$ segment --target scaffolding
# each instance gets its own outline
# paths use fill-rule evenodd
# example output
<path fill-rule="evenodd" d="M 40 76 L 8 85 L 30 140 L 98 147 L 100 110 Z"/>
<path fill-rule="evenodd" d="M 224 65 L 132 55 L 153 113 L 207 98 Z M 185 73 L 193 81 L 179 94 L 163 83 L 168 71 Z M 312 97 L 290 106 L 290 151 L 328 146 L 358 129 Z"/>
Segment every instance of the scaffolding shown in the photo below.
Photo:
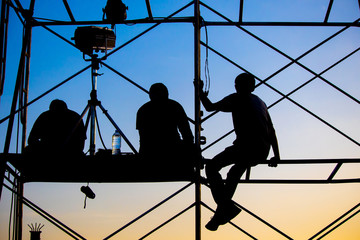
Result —
<path fill-rule="evenodd" d="M 258 82 L 257 87 L 264 85 L 282 97 L 269 106 L 269 109 L 285 99 L 355 145 L 360 146 L 358 141 L 294 99 L 292 95 L 312 82 L 317 78 L 358 105 L 360 100 L 345 91 L 324 77 L 328 71 L 357 53 L 360 47 L 351 52 L 324 70 L 320 72 L 311 69 L 299 61 L 329 41 L 337 37 L 350 28 L 358 28 L 360 19 L 344 22 L 330 22 L 329 17 L 333 9 L 334 0 L 329 0 L 323 21 L 311 22 L 278 22 L 244 21 L 244 0 L 239 1 L 238 19 L 235 21 L 224 15 L 203 1 L 196 0 L 190 2 L 166 17 L 154 17 L 152 12 L 151 1 L 146 0 L 147 18 L 127 20 L 115 24 L 154 24 L 120 46 L 106 53 L 103 57 L 96 59 L 96 63 L 101 65 L 142 91 L 147 93 L 146 89 L 104 61 L 131 43 L 162 24 L 184 23 L 193 25 L 194 83 L 194 120 L 190 119 L 194 126 L 195 143 L 198 155 L 219 142 L 234 132 L 234 129 L 228 132 L 213 142 L 203 147 L 203 139 L 201 135 L 201 125 L 216 114 L 216 112 L 205 117 L 202 116 L 199 94 L 199 84 L 201 80 L 201 46 L 243 72 L 251 72 L 235 61 L 223 54 L 207 42 L 201 40 L 201 29 L 205 27 L 232 26 L 289 60 L 287 64 L 266 78 L 262 78 L 253 74 Z M 56 21 L 34 17 L 35 0 L 31 0 L 27 9 L 20 0 L 9 1 L 2 1 L 1 12 L 1 45 L 0 94 L 2 94 L 5 78 L 9 17 L 10 10 L 16 14 L 23 25 L 24 31 L 21 52 L 11 108 L 9 115 L 0 120 L 0 124 L 8 124 L 3 153 L 0 158 L 2 182 L 0 196 L 4 187 L 17 196 L 16 215 L 14 222 L 16 240 L 22 239 L 22 206 L 25 205 L 46 219 L 74 239 L 87 239 L 66 225 L 26 198 L 23 194 L 24 185 L 27 181 L 18 170 L 16 163 L 21 158 L 21 154 L 14 154 L 10 152 L 11 139 L 16 115 L 21 115 L 22 123 L 21 148 L 25 148 L 27 133 L 27 109 L 33 104 L 90 68 L 94 76 L 98 76 L 93 62 L 42 94 L 28 102 L 30 74 L 30 64 L 32 33 L 32 28 L 41 27 L 66 43 L 76 47 L 68 38 L 49 28 L 53 26 L 110 25 L 109 20 L 95 21 L 77 21 L 67 0 L 62 0 L 70 21 Z M 287 54 L 247 29 L 246 26 L 279 27 L 336 27 L 340 29 L 298 57 L 293 58 Z M 104 238 L 109 239 L 193 185 L 195 190 L 195 202 L 139 239 L 144 239 L 190 209 L 195 208 L 195 240 L 202 240 L 201 225 L 201 207 L 215 211 L 201 200 L 201 186 L 207 187 L 206 179 L 201 176 L 202 162 L 199 156 L 195 169 L 194 174 L 190 176 L 171 179 L 152 179 L 148 181 L 184 181 L 189 183 L 133 220 Z M 350 158 L 346 159 L 297 159 L 281 160 L 280 165 L 335 165 L 326 178 L 322 179 L 258 179 L 251 177 L 249 168 L 240 183 L 287 184 L 303 184 L 356 183 L 360 182 L 360 177 L 339 179 L 335 177 L 343 165 L 351 163 L 360 163 L 360 158 Z M 292 66 L 296 65 L 311 75 L 310 79 L 286 94 L 269 84 L 270 79 Z M 360 202 L 309 239 L 321 239 L 359 213 Z M 269 227 L 286 239 L 292 238 L 243 206 L 238 204 L 241 209 Z M 208 11 L 215 15 L 220 21 L 206 21 L 201 14 L 201 10 Z M 126 180 L 106 179 L 90 179 L 89 182 L 126 182 Z M 193 15 L 189 17 L 176 17 L 176 15 L 193 7 Z M 101 103 L 97 103 L 116 129 L 120 130 Z M 252 240 L 258 238 L 233 223 L 231 224 Z M 135 154 L 136 150 L 127 138 L 125 134 L 121 132 L 124 139 Z M 61 182 L 65 179 L 51 180 L 38 178 L 35 182 L 47 181 L 56 182 Z M 95 146 L 91 146 L 90 156 L 94 157 Z M 93 122 L 91 129 L 97 128 Z M 85 179 L 75 179 L 81 183 Z M 360 0 L 356 4 L 360 7 Z M 267 164 L 263 161 L 260 165 Z"/>

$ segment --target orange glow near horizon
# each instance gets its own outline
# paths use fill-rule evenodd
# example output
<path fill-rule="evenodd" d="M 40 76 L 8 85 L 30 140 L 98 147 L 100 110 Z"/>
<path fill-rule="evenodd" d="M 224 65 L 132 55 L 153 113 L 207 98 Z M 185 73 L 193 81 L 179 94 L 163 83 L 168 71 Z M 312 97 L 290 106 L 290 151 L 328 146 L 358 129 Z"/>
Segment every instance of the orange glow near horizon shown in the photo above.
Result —
<path fill-rule="evenodd" d="M 205 81 L 204 60 L 208 60 L 211 83 L 208 97 L 214 102 L 234 92 L 234 79 L 244 69 L 267 83 L 258 85 L 254 92 L 269 106 L 286 97 L 269 109 L 277 135 L 281 159 L 335 159 L 360 157 L 360 129 L 359 125 L 360 73 L 360 27 L 322 26 L 246 26 L 242 27 L 209 25 L 201 28 L 201 41 L 237 64 L 239 68 L 206 47 L 201 45 L 201 79 Z M 203 240 L 237 240 L 241 239 L 278 240 L 288 239 L 252 215 L 257 216 L 295 240 L 307 240 L 360 202 L 359 183 L 319 184 L 247 184 L 242 182 L 238 187 L 233 199 L 252 213 L 243 210 L 233 221 L 237 228 L 228 223 L 212 233 L 203 227 L 214 214 L 205 207 L 201 208 L 201 235 Z M 79 188 L 88 183 L 25 183 L 24 196 L 88 240 L 103 239 L 130 222 L 187 184 L 187 182 L 163 183 L 89 183 L 97 198 L 88 200 L 84 210 L 85 197 Z M 194 119 L 194 25 L 190 22 L 160 24 L 107 58 L 104 62 L 146 90 L 155 82 L 165 83 L 169 91 L 169 97 L 180 103 L 190 119 Z M 29 101 L 33 100 L 90 64 L 84 59 L 81 51 L 39 25 L 32 30 Z M 136 112 L 149 98 L 148 94 L 102 64 L 99 70 L 97 94 L 99 100 L 136 149 L 139 149 L 139 136 L 136 126 Z M 329 5 L 330 0 L 267 0 L 244 0 L 243 22 L 323 22 Z M 88 69 L 29 106 L 27 120 L 27 133 L 31 130 L 37 116 L 48 109 L 52 99 L 63 99 L 71 110 L 81 113 L 87 104 L 91 90 L 91 71 Z M 195 202 L 195 188 L 193 184 L 183 192 L 114 236 L 110 240 L 139 239 Z M 23 25 L 13 8 L 10 7 L 6 77 L 0 101 L 0 119 L 7 117 L 11 109 L 22 44 Z M 251 168 L 251 179 L 327 179 L 337 164 L 280 165 L 276 168 L 260 165 Z M 194 207 L 145 238 L 153 240 L 195 240 L 195 211 Z M 43 223 L 41 240 L 69 240 L 73 238 L 24 205 L 23 226 L 23 240 L 30 239 L 28 223 Z M 200 147 L 205 148 L 233 129 L 231 114 L 219 112 L 202 123 L 201 135 L 206 137 L 207 143 Z M 68 1 L 77 21 L 101 21 L 106 0 L 88 0 L 84 1 Z M 359 0 L 354 0 L 333 1 L 328 23 L 353 22 L 360 17 Z M 40 22 L 46 19 L 69 22 L 69 15 L 62 1 L 36 0 L 34 14 Z M 354 216 L 326 236 L 323 240 L 360 240 L 359 207 L 345 217 Z M 9 190 L 3 188 L 0 204 L 0 240 L 7 240 L 13 231 L 12 224 L 14 216 L 10 214 L 12 197 Z M 153 24 L 116 24 L 116 47 L 121 46 L 140 34 Z M 188 4 L 190 0 L 164 1 L 150 1 L 155 19 L 166 17 Z M 239 0 L 213 1 L 202 1 L 235 22 L 239 19 Z M 102 137 L 105 143 L 103 147 L 98 132 L 96 136 L 96 149 L 110 149 L 114 127 L 98 109 L 97 115 Z M 128 8 L 128 20 L 147 19 L 146 0 L 123 0 Z M 204 158 L 211 158 L 232 144 L 235 138 L 234 132 L 202 152 Z M 360 163 L 345 163 L 337 173 L 334 179 L 359 179 Z M 72 37 L 77 26 L 52 26 L 48 27 L 74 44 Z M 201 15 L 206 22 L 226 22 L 223 18 L 201 5 Z M 214 209 L 216 207 L 208 187 L 201 185 L 201 196 L 203 203 Z M 17 152 L 17 130 L 23 130 L 15 119 L 10 147 L 11 154 Z M 4 148 L 7 132 L 8 120 L 0 124 L 0 148 Z M 180 19 L 193 16 L 194 10 L 193 5 L 174 16 Z M 8 1 L 16 5 L 20 1 L 26 10 L 29 6 L 30 0 Z M 122 152 L 132 152 L 130 147 L 123 141 Z M 319 47 L 313 48 L 343 29 L 343 31 Z M 89 128 L 84 152 L 89 149 Z M 328 68 L 347 56 L 349 57 L 332 68 Z M 201 107 L 206 118 L 210 114 Z M 135 169 L 129 169 L 130 173 L 137 174 Z M 228 169 L 222 171 L 225 178 Z M 299 59 L 308 50 L 313 50 Z M 175 162 L 171 167 L 181 163 Z"/>

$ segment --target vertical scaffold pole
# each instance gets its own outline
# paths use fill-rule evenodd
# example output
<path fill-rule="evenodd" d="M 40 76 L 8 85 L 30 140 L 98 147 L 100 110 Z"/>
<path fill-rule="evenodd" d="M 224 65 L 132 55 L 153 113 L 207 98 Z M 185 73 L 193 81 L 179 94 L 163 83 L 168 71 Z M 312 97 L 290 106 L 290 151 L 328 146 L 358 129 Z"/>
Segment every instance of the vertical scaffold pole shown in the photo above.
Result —
<path fill-rule="evenodd" d="M 7 48 L 7 37 L 8 31 L 9 11 L 9 4 L 7 4 L 7 1 L 2 1 L 1 6 L 1 14 L 0 31 L 1 35 L 0 44 L 0 54 L 1 58 L 0 67 L 0 100 L 3 93 L 3 89 L 5 80 L 6 60 Z"/>
<path fill-rule="evenodd" d="M 194 70 L 195 104 L 195 142 L 197 153 L 198 159 L 197 157 L 195 188 L 195 236 L 196 240 L 201 240 L 201 195 L 200 172 L 201 165 L 200 136 L 200 122 L 201 118 L 200 109 L 199 84 L 200 80 L 200 27 L 201 29 L 200 22 L 200 4 L 199 0 L 195 0 L 194 3 Z"/>
<path fill-rule="evenodd" d="M 1 6 L 1 15 L 0 32 L 1 36 L 0 43 L 0 53 L 1 57 L 0 70 L 0 98 L 1 98 L 3 91 L 3 89 L 5 78 L 6 54 L 7 52 L 7 36 L 8 24 L 9 6 L 6 1 L 2 1 Z M 0 161 L 0 180 L 1 178 L 0 187 L 0 201 L 1 199 L 4 177 L 6 165 L 6 161 L 4 160 L 5 161 Z"/>

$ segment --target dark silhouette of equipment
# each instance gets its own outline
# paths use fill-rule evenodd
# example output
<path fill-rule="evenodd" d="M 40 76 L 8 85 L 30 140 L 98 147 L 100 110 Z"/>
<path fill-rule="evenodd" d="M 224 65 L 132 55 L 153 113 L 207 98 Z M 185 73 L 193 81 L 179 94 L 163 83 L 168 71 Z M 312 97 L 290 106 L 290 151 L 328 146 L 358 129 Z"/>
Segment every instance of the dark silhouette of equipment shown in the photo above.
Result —
<path fill-rule="evenodd" d="M 44 226 L 45 225 L 35 223 L 35 225 L 33 224 L 29 225 L 28 223 L 28 225 L 30 229 L 30 240 L 40 240 L 41 238 L 40 239 L 41 230 Z"/>
<path fill-rule="evenodd" d="M 137 153 L 136 149 L 132 145 L 111 117 L 98 99 L 97 96 L 97 77 L 102 74 L 97 73 L 100 67 L 101 59 L 98 58 L 98 55 L 93 53 L 98 51 L 105 52 L 105 56 L 102 60 L 106 59 L 106 51 L 115 47 L 115 35 L 111 29 L 91 26 L 89 27 L 78 27 L 75 32 L 73 40 L 75 40 L 75 44 L 78 49 L 83 52 L 85 62 L 86 61 L 91 61 L 92 89 L 90 93 L 90 99 L 81 116 L 84 117 L 84 116 L 88 110 L 89 112 L 85 128 L 90 122 L 90 143 L 89 152 L 90 156 L 95 156 L 95 137 L 97 121 L 96 107 L 100 107 L 103 112 L 119 134 L 134 152 Z M 86 208 L 86 198 L 94 199 L 95 195 L 89 186 L 82 186 L 81 190 L 86 196 L 84 204 L 84 208 Z M 85 54 L 89 55 L 91 59 L 85 59 Z"/>
<path fill-rule="evenodd" d="M 71 39 L 76 41 L 75 42 L 76 47 L 85 54 L 91 55 L 95 50 L 95 52 L 111 50 L 115 47 L 115 43 L 116 37 L 113 31 L 110 29 L 102 27 L 90 26 L 85 27 L 78 27 L 75 31 L 74 37 Z"/>
<path fill-rule="evenodd" d="M 96 195 L 95 194 L 91 189 L 89 186 L 82 186 L 81 188 L 81 192 L 83 192 L 86 196 L 87 197 L 91 199 L 94 199 Z"/>
<path fill-rule="evenodd" d="M 91 99 L 89 100 L 87 105 L 85 109 L 81 115 L 83 117 L 88 110 L 90 110 L 89 114 L 90 116 L 90 147 L 89 151 L 91 156 L 95 156 L 95 140 L 96 118 L 96 107 L 100 107 L 103 112 L 111 123 L 113 124 L 115 128 L 120 134 L 122 138 L 127 143 L 134 153 L 138 153 L 117 125 L 107 112 L 107 111 L 101 104 L 97 97 L 97 77 L 102 74 L 97 73 L 100 67 L 101 60 L 106 60 L 106 51 L 111 49 L 115 47 L 115 40 L 116 38 L 114 32 L 110 29 L 91 26 L 89 27 L 78 27 L 75 31 L 74 37 L 75 43 L 79 50 L 91 57 L 90 59 L 83 59 L 86 61 L 91 61 L 92 77 L 92 90 L 90 94 Z M 93 51 L 98 51 L 105 52 L 105 57 L 99 59 L 97 54 L 94 54 Z"/>
<path fill-rule="evenodd" d="M 128 8 L 121 0 L 108 0 L 106 5 L 104 9 L 103 7 L 103 20 L 109 20 L 111 23 L 111 28 L 114 28 L 114 26 L 116 23 L 120 23 L 124 21 L 127 17 L 127 12 L 126 12 Z M 106 15 L 106 19 L 105 17 Z"/>

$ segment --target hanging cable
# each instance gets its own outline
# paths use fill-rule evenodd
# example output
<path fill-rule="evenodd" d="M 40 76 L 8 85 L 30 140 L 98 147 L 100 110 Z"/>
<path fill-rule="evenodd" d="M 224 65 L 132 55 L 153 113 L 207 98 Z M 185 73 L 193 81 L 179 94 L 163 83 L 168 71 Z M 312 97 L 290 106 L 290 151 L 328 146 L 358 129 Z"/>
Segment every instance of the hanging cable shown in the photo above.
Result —
<path fill-rule="evenodd" d="M 14 194 L 15 188 L 14 184 L 13 186 L 13 190 L 14 190 L 11 195 L 10 206 L 9 221 L 8 235 L 8 239 L 10 240 L 11 238 L 11 229 L 12 223 L 11 225 L 13 213 L 14 202 L 15 204 L 14 198 L 15 192 Z"/>
<path fill-rule="evenodd" d="M 209 92 L 210 88 L 210 73 L 209 69 L 208 52 L 208 34 L 207 27 L 203 18 L 202 19 L 202 24 L 205 28 L 206 44 L 206 48 L 205 55 L 206 53 L 204 68 L 205 66 L 204 74 L 205 72 L 205 77 L 204 92 L 207 93 Z"/>
<path fill-rule="evenodd" d="M 83 186 L 80 188 L 81 192 L 83 192 L 85 194 L 84 205 L 84 210 L 86 207 L 86 202 L 87 198 L 94 199 L 96 195 L 95 194 L 91 189 L 89 186 L 89 182 L 88 181 L 87 186 Z"/>
<path fill-rule="evenodd" d="M 86 209 L 86 206 L 87 196 L 85 196 L 84 203 L 84 209 Z"/>
<path fill-rule="evenodd" d="M 99 122 L 97 117 L 97 113 L 95 110 L 95 115 L 96 123 L 98 131 L 99 137 L 105 150 L 107 150 L 107 149 L 103 140 L 100 129 Z"/>

